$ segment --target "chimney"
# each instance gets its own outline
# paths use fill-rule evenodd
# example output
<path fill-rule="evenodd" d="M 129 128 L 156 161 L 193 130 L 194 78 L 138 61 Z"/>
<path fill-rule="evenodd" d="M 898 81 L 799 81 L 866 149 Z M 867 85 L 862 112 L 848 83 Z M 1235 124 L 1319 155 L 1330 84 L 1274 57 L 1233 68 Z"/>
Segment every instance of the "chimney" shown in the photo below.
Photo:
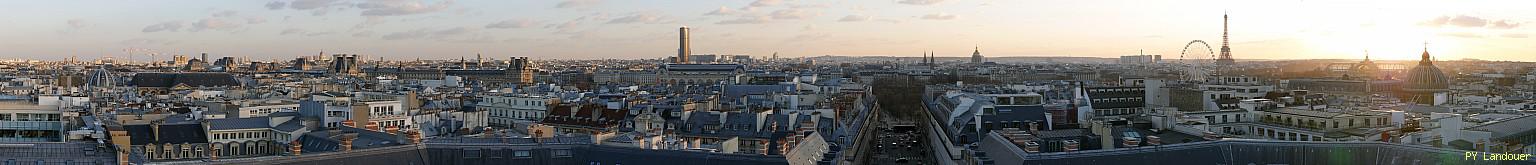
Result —
<path fill-rule="evenodd" d="M 295 140 L 289 143 L 291 147 L 289 148 L 290 154 L 291 152 L 293 156 L 300 156 L 302 152 L 302 143 L 299 142 L 301 141 Z"/>
<path fill-rule="evenodd" d="M 1030 142 L 1025 142 L 1025 146 L 1024 150 L 1028 153 L 1039 153 L 1040 151 L 1040 147 L 1039 143 L 1032 141 L 1028 141 Z"/>
<path fill-rule="evenodd" d="M 352 120 L 349 119 L 347 120 L 342 121 L 342 125 L 349 127 L 353 127 L 356 128 L 355 122 Z"/>
<path fill-rule="evenodd" d="M 161 125 L 163 121 L 152 121 L 150 123 L 154 139 L 160 139 L 159 137 L 160 133 Z"/>
<path fill-rule="evenodd" d="M 1132 137 L 1122 137 L 1123 145 L 1127 147 L 1137 147 L 1140 145 L 1140 141 L 1138 138 Z"/>
<path fill-rule="evenodd" d="M 497 137 L 494 130 L 492 128 L 488 127 L 484 127 L 481 131 L 481 134 L 484 138 L 488 138 Z"/>
<path fill-rule="evenodd" d="M 378 124 L 378 123 L 373 122 L 369 122 L 365 125 L 366 129 L 373 131 L 383 132 L 383 130 L 381 130 L 379 125 Z"/>
<path fill-rule="evenodd" d="M 769 151 L 767 146 L 769 146 L 769 142 L 767 141 L 761 141 L 759 146 L 765 146 L 763 147 L 759 147 L 759 154 L 764 155 L 768 155 L 768 151 Z"/>
<path fill-rule="evenodd" d="M 1152 146 L 1162 145 L 1161 144 L 1161 138 L 1157 136 L 1147 136 L 1147 145 Z"/>
<path fill-rule="evenodd" d="M 391 126 L 384 128 L 385 132 L 389 133 L 390 134 L 398 134 L 400 133 L 399 130 L 400 129 L 399 126 Z"/>
<path fill-rule="evenodd" d="M 352 145 L 356 135 L 354 134 L 347 134 L 342 136 L 340 140 L 341 140 L 340 148 L 342 152 L 351 151 L 352 149 Z"/>
<path fill-rule="evenodd" d="M 1075 140 L 1066 140 L 1061 143 L 1065 144 L 1063 146 L 1063 151 L 1066 152 L 1077 151 L 1079 148 L 1079 142 Z"/>
<path fill-rule="evenodd" d="M 1032 123 L 1029 123 L 1030 129 L 1029 127 L 1029 132 L 1030 134 L 1034 134 L 1038 132 L 1039 131 L 1038 124 L 1034 122 L 1030 122 Z"/>
<path fill-rule="evenodd" d="M 407 135 L 412 144 L 422 144 L 421 134 L 417 131 L 413 130 L 405 132 Z"/>

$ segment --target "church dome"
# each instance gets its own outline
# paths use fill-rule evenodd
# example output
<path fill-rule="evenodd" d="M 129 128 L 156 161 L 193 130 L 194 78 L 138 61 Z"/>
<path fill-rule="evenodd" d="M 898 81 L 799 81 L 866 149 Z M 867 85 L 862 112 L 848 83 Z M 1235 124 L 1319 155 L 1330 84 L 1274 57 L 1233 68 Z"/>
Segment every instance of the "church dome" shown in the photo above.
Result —
<path fill-rule="evenodd" d="M 1449 80 L 1439 68 L 1435 66 L 1430 58 L 1429 52 L 1425 51 L 1419 64 L 1410 70 L 1408 72 L 1404 86 L 1404 90 L 1412 92 L 1435 92 L 1448 90 L 1449 84 Z"/>

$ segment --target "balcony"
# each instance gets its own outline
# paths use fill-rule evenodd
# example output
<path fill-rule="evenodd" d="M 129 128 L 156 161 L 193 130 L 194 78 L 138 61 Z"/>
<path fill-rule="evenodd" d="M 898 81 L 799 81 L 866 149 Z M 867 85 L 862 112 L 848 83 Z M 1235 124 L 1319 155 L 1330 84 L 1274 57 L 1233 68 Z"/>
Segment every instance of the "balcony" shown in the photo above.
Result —
<path fill-rule="evenodd" d="M 57 131 L 62 130 L 62 123 L 59 121 L 0 121 L 0 130 L 52 130 Z"/>

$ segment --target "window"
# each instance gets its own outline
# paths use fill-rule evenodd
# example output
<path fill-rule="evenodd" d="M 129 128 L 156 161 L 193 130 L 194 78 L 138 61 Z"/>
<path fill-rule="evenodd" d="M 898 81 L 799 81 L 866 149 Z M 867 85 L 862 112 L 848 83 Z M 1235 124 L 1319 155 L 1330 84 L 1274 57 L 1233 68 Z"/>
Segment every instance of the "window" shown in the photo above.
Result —
<path fill-rule="evenodd" d="M 530 158 L 531 156 L 531 151 L 525 150 L 516 150 L 518 151 L 514 151 L 514 157 L 519 158 Z"/>
<path fill-rule="evenodd" d="M 568 149 L 558 149 L 553 151 L 554 153 L 552 154 L 556 157 L 571 157 L 572 155 L 570 150 Z"/>
<path fill-rule="evenodd" d="M 464 150 L 464 157 L 467 158 L 480 158 L 481 156 L 481 150 L 477 149 L 468 149 Z"/>

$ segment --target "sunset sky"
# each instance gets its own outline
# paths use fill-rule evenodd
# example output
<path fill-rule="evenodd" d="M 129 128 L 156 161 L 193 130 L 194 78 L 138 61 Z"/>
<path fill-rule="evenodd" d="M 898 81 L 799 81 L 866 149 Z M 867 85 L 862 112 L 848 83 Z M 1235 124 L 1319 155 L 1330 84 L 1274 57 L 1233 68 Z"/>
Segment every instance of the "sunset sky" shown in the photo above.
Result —
<path fill-rule="evenodd" d="M 57 59 L 75 56 L 90 60 L 105 55 L 126 59 L 125 49 L 166 54 L 193 54 L 207 51 L 215 57 L 232 56 L 261 60 L 286 59 L 320 52 L 361 54 L 398 60 L 472 57 L 477 53 L 496 58 L 527 56 L 539 59 L 661 58 L 675 55 L 677 26 L 692 27 L 694 54 L 746 54 L 763 57 L 779 51 L 781 57 L 832 55 L 876 55 L 919 56 L 928 49 L 950 57 L 967 56 L 976 45 L 988 56 L 1049 56 L 1112 57 L 1144 51 L 1174 59 L 1190 40 L 1203 40 L 1219 48 L 1223 13 L 1231 13 L 1232 48 L 1236 59 L 1300 59 L 1307 58 L 1358 59 L 1368 48 L 1373 59 L 1402 60 L 1416 59 L 1427 40 L 1430 52 L 1440 59 L 1465 59 L 1536 61 L 1536 40 L 1529 37 L 1535 33 L 1536 2 L 1511 0 L 1321 0 L 1237 1 L 1205 0 L 688 0 L 244 0 L 215 1 L 157 0 L 126 1 L 118 0 L 47 1 L 0 1 L 0 59 Z M 150 60 L 141 54 L 135 60 Z"/>

